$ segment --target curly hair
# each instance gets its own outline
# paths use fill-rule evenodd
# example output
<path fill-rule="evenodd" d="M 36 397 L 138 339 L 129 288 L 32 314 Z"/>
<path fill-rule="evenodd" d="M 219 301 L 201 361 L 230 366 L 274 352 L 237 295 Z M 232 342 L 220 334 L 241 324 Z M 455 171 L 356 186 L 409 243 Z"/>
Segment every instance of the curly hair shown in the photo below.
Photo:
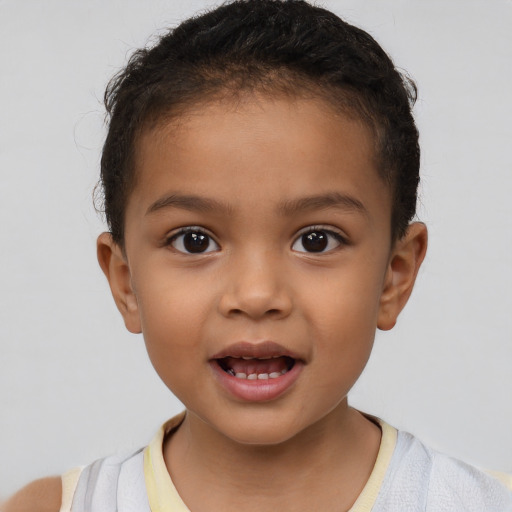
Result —
<path fill-rule="evenodd" d="M 392 197 L 391 233 L 394 240 L 404 235 L 416 209 L 420 154 L 417 129 L 412 114 L 412 108 L 416 100 L 416 86 L 408 77 L 398 72 L 389 56 L 368 33 L 347 23 L 331 12 L 301 0 L 235 0 L 184 22 L 161 37 L 154 46 L 137 50 L 131 57 L 126 67 L 111 80 L 105 92 L 105 104 L 110 123 L 102 154 L 100 183 L 103 190 L 103 206 L 109 228 L 115 241 L 123 247 L 125 207 L 136 178 L 134 162 L 138 136 L 150 126 L 179 115 L 195 104 L 240 93 L 255 91 L 271 94 L 281 93 L 323 98 L 336 109 L 363 120 L 374 134 L 375 160 L 379 175 L 390 186 Z"/>

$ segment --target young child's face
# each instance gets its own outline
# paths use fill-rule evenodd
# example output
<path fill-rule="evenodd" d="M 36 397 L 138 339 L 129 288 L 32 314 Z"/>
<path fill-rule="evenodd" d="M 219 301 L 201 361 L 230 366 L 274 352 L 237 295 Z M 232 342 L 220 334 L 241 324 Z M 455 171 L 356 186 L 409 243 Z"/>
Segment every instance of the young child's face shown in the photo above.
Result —
<path fill-rule="evenodd" d="M 226 102 L 203 105 L 175 122 L 158 126 L 144 134 L 137 147 L 136 183 L 126 208 L 125 257 L 118 250 L 118 270 L 108 276 L 129 331 L 143 332 L 149 355 L 159 375 L 195 418 L 229 438 L 244 443 L 279 443 L 328 418 L 334 411 L 346 408 L 346 396 L 365 366 L 372 347 L 376 327 L 391 328 L 401 307 L 390 305 L 391 290 L 397 278 L 392 262 L 394 248 L 391 242 L 391 193 L 376 172 L 371 133 L 360 121 L 337 115 L 321 100 L 249 98 L 232 105 Z"/>

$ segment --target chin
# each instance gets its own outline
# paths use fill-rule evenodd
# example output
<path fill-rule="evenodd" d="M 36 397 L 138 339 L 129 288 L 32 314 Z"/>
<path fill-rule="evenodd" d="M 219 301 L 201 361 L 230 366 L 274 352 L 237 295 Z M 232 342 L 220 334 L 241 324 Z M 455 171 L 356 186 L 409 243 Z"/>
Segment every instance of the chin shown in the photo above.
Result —
<path fill-rule="evenodd" d="M 248 446 L 257 446 L 261 447 L 266 446 L 275 446 L 283 444 L 295 437 L 297 432 L 282 431 L 281 427 L 278 432 L 275 428 L 260 429 L 254 428 L 252 429 L 244 429 L 244 430 L 225 434 L 234 442 L 240 445 Z"/>
<path fill-rule="evenodd" d="M 241 445 L 252 446 L 274 446 L 285 443 L 298 435 L 304 430 L 304 426 L 300 426 L 293 418 L 287 419 L 281 414 L 274 414 L 254 415 L 248 414 L 226 424 L 219 424 L 213 425 L 217 432 L 227 438 L 231 441 Z"/>

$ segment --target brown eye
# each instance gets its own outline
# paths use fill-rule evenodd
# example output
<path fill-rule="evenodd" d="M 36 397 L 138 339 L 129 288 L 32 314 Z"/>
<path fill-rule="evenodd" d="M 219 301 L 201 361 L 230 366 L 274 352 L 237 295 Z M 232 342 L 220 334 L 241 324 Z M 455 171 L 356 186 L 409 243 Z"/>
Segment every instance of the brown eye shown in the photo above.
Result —
<path fill-rule="evenodd" d="M 202 231 L 195 229 L 189 229 L 176 234 L 170 240 L 170 245 L 181 253 L 198 254 L 210 252 L 218 250 L 219 248 L 218 244 L 207 234 Z"/>
<path fill-rule="evenodd" d="M 309 233 L 302 235 L 301 240 L 302 245 L 306 251 L 311 252 L 320 252 L 324 251 L 328 244 L 328 240 L 327 236 L 324 232 L 320 231 L 314 231 Z"/>
<path fill-rule="evenodd" d="M 318 253 L 327 252 L 336 248 L 343 244 L 345 241 L 341 235 L 333 231 L 322 229 L 310 229 L 297 238 L 292 246 L 292 250 L 299 252 Z"/>

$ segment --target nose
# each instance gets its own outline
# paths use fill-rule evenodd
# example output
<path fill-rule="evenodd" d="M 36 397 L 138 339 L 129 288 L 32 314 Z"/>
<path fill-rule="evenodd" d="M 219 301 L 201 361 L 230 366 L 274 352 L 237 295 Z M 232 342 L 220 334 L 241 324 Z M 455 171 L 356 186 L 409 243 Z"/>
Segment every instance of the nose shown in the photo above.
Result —
<path fill-rule="evenodd" d="M 225 275 L 224 288 L 219 304 L 220 313 L 227 317 L 245 316 L 255 320 L 266 318 L 280 319 L 288 316 L 292 309 L 292 299 L 285 271 L 279 261 L 279 257 L 272 253 L 258 254 L 254 254 L 233 258 L 229 264 L 229 269 Z"/>

